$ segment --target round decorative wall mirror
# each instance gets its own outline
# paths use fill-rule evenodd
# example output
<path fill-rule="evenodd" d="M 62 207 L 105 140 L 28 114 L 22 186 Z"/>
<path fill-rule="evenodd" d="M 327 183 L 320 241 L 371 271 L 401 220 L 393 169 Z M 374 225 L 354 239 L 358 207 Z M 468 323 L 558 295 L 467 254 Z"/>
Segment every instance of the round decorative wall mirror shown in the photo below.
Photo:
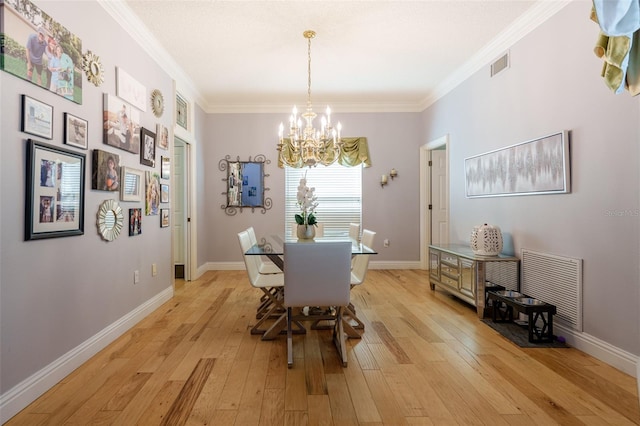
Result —
<path fill-rule="evenodd" d="M 97 223 L 98 231 L 104 240 L 109 241 L 115 240 L 119 235 L 123 226 L 123 213 L 121 208 L 117 201 L 110 199 L 102 202 L 97 213 Z"/>

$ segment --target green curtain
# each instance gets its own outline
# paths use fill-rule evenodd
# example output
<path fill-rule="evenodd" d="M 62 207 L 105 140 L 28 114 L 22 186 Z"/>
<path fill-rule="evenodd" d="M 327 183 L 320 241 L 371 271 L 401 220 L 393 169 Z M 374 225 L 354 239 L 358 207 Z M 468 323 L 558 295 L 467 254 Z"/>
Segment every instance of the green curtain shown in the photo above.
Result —
<path fill-rule="evenodd" d="M 368 147 L 368 143 L 366 137 L 352 137 L 350 138 L 341 138 L 343 146 L 337 161 L 341 166 L 352 167 L 362 164 L 366 167 L 371 167 L 371 162 Z M 283 141 L 282 156 L 287 159 L 289 164 L 295 164 L 291 167 L 300 168 L 304 166 L 300 157 L 295 162 L 290 140 L 285 138 Z M 284 168 L 284 165 L 279 154 L 278 159 L 278 168 Z"/>

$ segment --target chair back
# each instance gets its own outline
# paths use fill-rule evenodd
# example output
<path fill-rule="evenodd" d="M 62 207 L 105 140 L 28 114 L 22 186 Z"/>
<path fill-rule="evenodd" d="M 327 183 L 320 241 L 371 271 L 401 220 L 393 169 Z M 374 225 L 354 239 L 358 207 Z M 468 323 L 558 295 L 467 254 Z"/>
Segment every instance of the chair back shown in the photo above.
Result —
<path fill-rule="evenodd" d="M 251 284 L 254 285 L 256 284 L 259 276 L 259 266 L 257 262 L 257 256 L 251 255 L 245 255 L 246 251 L 250 249 L 253 245 L 251 239 L 249 231 L 245 230 L 238 233 L 238 237 L 242 253 L 243 258 L 245 265 Z"/>
<path fill-rule="evenodd" d="M 359 241 L 360 235 L 360 224 L 358 223 L 350 223 L 349 226 L 349 237 L 355 241 Z"/>
<path fill-rule="evenodd" d="M 365 278 L 368 268 L 370 255 L 356 255 L 353 262 L 352 275 L 352 284 L 359 284 L 363 282 Z M 365 229 L 362 234 L 362 240 L 361 242 L 363 245 L 373 249 L 373 245 L 376 233 L 376 232 Z"/>
<path fill-rule="evenodd" d="M 351 242 L 346 241 L 342 242 L 334 242 L 284 243 L 284 306 L 289 307 L 316 306 L 347 306 L 350 301 L 350 290 Z"/>

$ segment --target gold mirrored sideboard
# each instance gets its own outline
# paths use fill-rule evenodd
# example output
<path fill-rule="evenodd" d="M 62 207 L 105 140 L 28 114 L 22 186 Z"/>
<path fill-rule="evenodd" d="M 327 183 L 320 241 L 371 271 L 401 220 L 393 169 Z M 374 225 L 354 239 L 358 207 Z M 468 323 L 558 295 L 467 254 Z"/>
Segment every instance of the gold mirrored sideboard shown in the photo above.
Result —
<path fill-rule="evenodd" d="M 479 317 L 483 319 L 486 298 L 485 289 L 485 281 L 512 290 L 519 290 L 519 274 L 520 262 L 519 258 L 502 254 L 495 256 L 481 256 L 475 255 L 469 246 L 461 244 L 445 244 L 441 245 L 429 245 L 429 276 L 431 289 L 435 290 L 436 286 L 475 306 Z"/>

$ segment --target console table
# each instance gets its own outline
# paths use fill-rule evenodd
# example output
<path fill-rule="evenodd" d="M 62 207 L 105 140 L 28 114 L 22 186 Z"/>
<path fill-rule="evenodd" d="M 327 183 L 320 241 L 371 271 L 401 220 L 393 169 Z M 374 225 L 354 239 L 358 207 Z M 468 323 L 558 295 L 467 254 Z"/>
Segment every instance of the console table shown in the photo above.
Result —
<path fill-rule="evenodd" d="M 520 261 L 517 257 L 504 255 L 490 256 L 476 256 L 468 245 L 459 244 L 429 245 L 429 268 L 430 286 L 433 291 L 436 286 L 475 306 L 479 317 L 484 318 L 485 298 L 485 281 L 490 282 L 511 290 L 519 290 L 519 273 Z"/>

